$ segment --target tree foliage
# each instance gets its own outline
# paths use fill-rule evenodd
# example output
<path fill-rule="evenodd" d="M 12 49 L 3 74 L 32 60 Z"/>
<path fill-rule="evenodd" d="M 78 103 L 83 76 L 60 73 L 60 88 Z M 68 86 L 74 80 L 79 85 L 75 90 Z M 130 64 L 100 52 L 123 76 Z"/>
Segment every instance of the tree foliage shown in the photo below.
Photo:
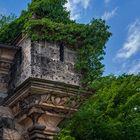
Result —
<path fill-rule="evenodd" d="M 10 23 L 17 18 L 16 17 L 14 14 L 9 14 L 11 15 L 7 16 L 0 14 L 0 28 L 1 28 L 6 25 Z"/>
<path fill-rule="evenodd" d="M 71 20 L 70 19 L 70 14 L 66 9 L 64 6 L 67 1 L 68 0 L 58 0 L 60 1 L 56 0 L 32 0 L 32 3 L 30 4 L 28 10 L 29 8 L 29 11 L 31 14 L 35 14 L 38 18 L 47 18 L 53 21 L 58 22 L 68 23 L 75 22 Z"/>
<path fill-rule="evenodd" d="M 78 72 L 82 73 L 83 77 L 82 82 L 88 89 L 92 81 L 98 78 L 102 74 L 104 65 L 100 62 L 103 58 L 105 45 L 111 35 L 112 34 L 108 31 L 109 27 L 105 23 L 105 22 L 100 19 L 94 19 L 88 24 L 80 24 L 70 19 L 70 14 L 63 5 L 68 1 L 66 0 L 32 0 L 31 4 L 29 4 L 27 11 L 22 12 L 21 16 L 11 23 L 6 26 L 0 30 L 0 42 L 10 44 L 21 32 L 29 36 L 33 41 L 44 40 L 55 43 L 65 45 L 77 50 L 78 54 L 78 58 L 75 67 Z"/>
<path fill-rule="evenodd" d="M 7 24 L 0 29 L 0 43 L 10 44 L 11 45 L 16 37 L 21 33 L 22 33 L 22 32 L 25 22 L 27 22 L 30 14 L 25 11 L 22 11 L 21 15 L 20 17 L 15 19 L 15 20 L 8 24 Z"/>
<path fill-rule="evenodd" d="M 133 75 L 123 75 L 118 77 L 113 76 L 109 76 L 101 78 L 97 81 L 92 83 L 92 85 L 95 89 L 95 86 L 97 91 L 95 95 L 88 100 L 81 108 L 74 117 L 69 123 L 69 125 L 67 124 L 66 130 L 70 132 L 69 135 L 73 137 L 77 140 L 125 140 L 123 139 L 130 140 L 139 140 L 140 138 L 140 83 L 140 75 L 135 76 Z M 63 130 L 61 135 L 65 135 L 64 130 Z M 58 140 L 62 140 L 60 139 L 58 138 Z"/>
<path fill-rule="evenodd" d="M 62 130 L 61 133 L 60 133 L 53 139 L 56 140 L 75 140 L 75 138 L 71 136 L 70 135 L 71 131 L 69 130 Z"/>

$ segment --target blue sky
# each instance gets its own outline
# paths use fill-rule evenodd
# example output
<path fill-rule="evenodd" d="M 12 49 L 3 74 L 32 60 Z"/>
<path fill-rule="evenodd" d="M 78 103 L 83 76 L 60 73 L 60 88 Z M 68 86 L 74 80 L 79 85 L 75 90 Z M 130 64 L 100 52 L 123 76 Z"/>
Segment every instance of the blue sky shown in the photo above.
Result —
<path fill-rule="evenodd" d="M 113 35 L 110 39 L 106 45 L 106 54 L 105 59 L 103 62 L 105 65 L 105 70 L 104 75 L 112 74 L 119 75 L 123 73 L 127 73 L 131 74 L 132 73 L 137 74 L 140 70 L 140 17 L 140 7 L 139 9 L 140 4 L 140 0 L 69 0 L 67 4 L 66 5 L 67 9 L 71 11 L 71 18 L 76 20 L 77 22 L 82 23 L 88 23 L 93 17 L 96 18 L 101 18 L 105 19 L 107 23 L 110 27 L 110 31 L 114 34 Z M 1 14 L 5 14 L 7 15 L 11 13 L 15 13 L 18 17 L 22 9 L 23 10 L 27 8 L 27 4 L 32 0 L 0 0 L 0 12 Z"/>

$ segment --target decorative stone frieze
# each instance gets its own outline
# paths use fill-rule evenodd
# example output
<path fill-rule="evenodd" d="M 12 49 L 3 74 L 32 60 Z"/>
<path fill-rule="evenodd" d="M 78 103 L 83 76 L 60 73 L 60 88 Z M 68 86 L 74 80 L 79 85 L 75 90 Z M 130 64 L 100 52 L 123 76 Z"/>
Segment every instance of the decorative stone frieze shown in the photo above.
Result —
<path fill-rule="evenodd" d="M 74 86 L 63 83 L 51 81 L 32 78 L 30 78 L 24 82 L 15 92 L 15 94 L 10 97 L 6 100 L 4 105 L 9 106 L 11 109 L 18 123 L 28 132 L 30 139 L 30 140 L 43 139 L 48 139 L 52 140 L 54 135 L 56 135 L 59 131 L 58 124 L 63 120 L 70 117 L 74 112 L 76 112 L 79 106 L 82 102 L 84 99 L 84 97 L 82 93 L 80 94 L 79 88 L 78 86 Z"/>

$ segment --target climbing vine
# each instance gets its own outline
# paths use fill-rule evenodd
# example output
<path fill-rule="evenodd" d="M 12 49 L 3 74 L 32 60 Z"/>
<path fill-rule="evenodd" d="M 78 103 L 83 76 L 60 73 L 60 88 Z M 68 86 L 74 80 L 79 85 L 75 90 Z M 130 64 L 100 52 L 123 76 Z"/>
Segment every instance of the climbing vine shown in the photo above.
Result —
<path fill-rule="evenodd" d="M 104 67 L 101 61 L 103 58 L 105 46 L 105 44 L 111 35 L 111 34 L 108 30 L 109 28 L 102 19 L 94 19 L 88 24 L 79 24 L 72 20 L 70 20 L 70 14 L 63 5 L 68 1 L 64 0 L 50 0 L 32 0 L 32 2 L 28 7 L 28 11 L 26 11 L 22 12 L 21 16 L 10 24 L 4 27 L 0 30 L 0 42 L 11 44 L 15 37 L 21 33 L 25 34 L 29 37 L 34 41 L 42 40 L 46 40 L 49 42 L 59 43 L 58 44 L 62 43 L 66 46 L 68 46 L 77 51 L 78 53 L 77 61 L 75 65 L 76 70 L 82 73 L 82 83 L 87 86 L 85 87 L 90 87 L 90 83 L 97 78 L 102 75 L 103 69 Z"/>

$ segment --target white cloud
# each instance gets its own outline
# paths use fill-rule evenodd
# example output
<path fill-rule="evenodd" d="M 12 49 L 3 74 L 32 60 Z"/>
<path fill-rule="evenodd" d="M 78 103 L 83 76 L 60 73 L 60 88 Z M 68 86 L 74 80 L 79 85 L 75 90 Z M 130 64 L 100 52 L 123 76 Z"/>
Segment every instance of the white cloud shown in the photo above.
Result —
<path fill-rule="evenodd" d="M 112 0 L 105 0 L 105 4 L 107 4 Z"/>
<path fill-rule="evenodd" d="M 128 74 L 138 74 L 140 71 L 140 61 L 136 61 L 136 62 L 133 63 L 135 64 L 132 64 L 130 69 L 128 70 Z"/>
<path fill-rule="evenodd" d="M 101 18 L 104 20 L 106 20 L 106 21 L 114 17 L 117 13 L 117 8 L 114 8 L 111 12 L 105 11 L 105 12 Z"/>
<path fill-rule="evenodd" d="M 120 75 L 124 73 L 129 74 L 136 74 L 140 73 L 140 59 L 133 60 L 129 59 L 122 62 L 121 60 L 121 63 L 116 64 L 119 66 L 117 67 L 116 68 L 115 74 L 117 75 Z"/>
<path fill-rule="evenodd" d="M 68 1 L 65 6 L 67 9 L 67 10 L 71 12 L 70 14 L 70 18 L 73 20 L 79 19 L 80 17 L 79 11 L 77 9 L 77 5 L 75 3 L 75 5 L 70 1 Z"/>
<path fill-rule="evenodd" d="M 67 10 L 71 12 L 71 19 L 74 20 L 79 19 L 81 15 L 80 16 L 81 11 L 79 10 L 81 10 L 79 6 L 79 5 L 83 7 L 81 8 L 87 9 L 88 8 L 91 1 L 92 0 L 68 0 L 67 4 L 64 6 L 68 9 Z"/>
<path fill-rule="evenodd" d="M 135 59 L 133 60 L 129 59 L 122 62 L 121 60 L 121 63 L 116 64 L 119 66 L 117 67 L 116 68 L 115 74 L 117 75 L 120 75 L 124 73 L 129 74 L 136 74 L 140 73 L 140 59 Z"/>
<path fill-rule="evenodd" d="M 136 74 L 140 72 L 140 63 L 139 63 L 136 65 L 127 72 L 130 74 Z"/>
<path fill-rule="evenodd" d="M 70 0 L 68 1 L 73 1 L 74 4 L 81 4 L 84 9 L 87 9 L 89 5 L 91 0 Z"/>
<path fill-rule="evenodd" d="M 116 56 L 116 58 L 127 59 L 131 57 L 133 55 L 137 53 L 140 49 L 140 20 L 137 19 L 137 20 L 130 25 L 128 31 L 128 36 L 124 44 L 123 45 L 123 46 L 118 52 Z"/>

